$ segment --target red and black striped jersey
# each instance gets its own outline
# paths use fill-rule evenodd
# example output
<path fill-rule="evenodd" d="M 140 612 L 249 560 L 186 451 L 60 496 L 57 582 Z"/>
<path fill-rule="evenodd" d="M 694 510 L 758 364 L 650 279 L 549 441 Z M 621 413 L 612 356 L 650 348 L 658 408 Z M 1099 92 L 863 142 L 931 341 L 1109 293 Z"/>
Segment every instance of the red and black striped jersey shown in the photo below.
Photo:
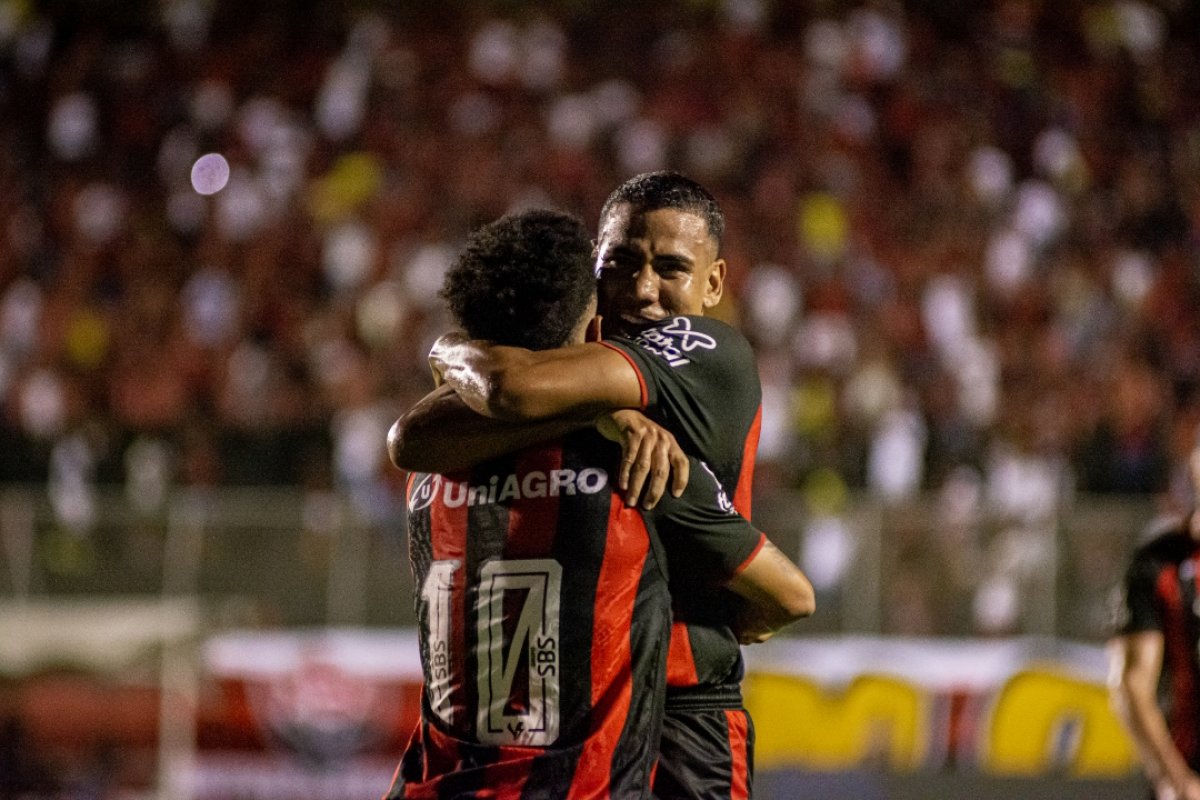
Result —
<path fill-rule="evenodd" d="M 681 498 L 666 497 L 652 513 L 626 507 L 610 482 L 620 451 L 593 432 L 586 431 L 451 475 L 413 475 L 408 490 L 408 536 L 425 681 L 422 721 L 403 758 L 389 798 L 634 798 L 646 796 L 662 721 L 670 604 L 663 558 L 663 541 L 693 549 L 711 581 L 729 577 L 761 547 L 764 537 L 735 512 L 717 481 L 698 463 Z"/>
<path fill-rule="evenodd" d="M 748 341 L 735 329 L 717 320 L 696 316 L 673 317 L 643 330 L 631 338 L 614 337 L 604 343 L 626 356 L 638 374 L 643 388 L 643 410 L 675 435 L 684 451 L 708 464 L 723 487 L 732 495 L 735 509 L 749 520 L 751 513 L 751 487 L 761 421 L 761 386 L 754 355 Z M 676 616 L 669 653 L 668 684 L 674 688 L 698 687 L 687 694 L 703 703 L 703 687 L 722 687 L 720 699 L 714 695 L 714 707 L 737 707 L 741 698 L 725 698 L 723 689 L 742 680 L 744 670 L 739 643 L 725 622 L 735 601 L 730 592 L 700 590 L 703 579 L 687 568 L 688 555 L 667 554 L 674 565 L 671 584 Z"/>
<path fill-rule="evenodd" d="M 1126 573 L 1117 632 L 1123 634 L 1160 630 L 1164 638 L 1163 663 L 1159 686 L 1159 698 L 1175 744 L 1193 769 L 1200 769 L 1200 621 L 1200 592 L 1197 585 L 1197 573 L 1200 568 L 1200 544 L 1188 534 L 1185 522 L 1180 522 L 1143 545 L 1136 552 Z"/>

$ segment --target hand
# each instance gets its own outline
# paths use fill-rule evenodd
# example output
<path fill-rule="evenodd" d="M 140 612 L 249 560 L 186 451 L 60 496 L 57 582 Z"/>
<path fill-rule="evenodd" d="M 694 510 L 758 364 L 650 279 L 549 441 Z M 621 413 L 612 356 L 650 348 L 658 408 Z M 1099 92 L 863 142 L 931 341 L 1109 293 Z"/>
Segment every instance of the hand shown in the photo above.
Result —
<path fill-rule="evenodd" d="M 618 477 L 618 487 L 624 494 L 625 504 L 634 507 L 641 496 L 642 507 L 648 510 L 655 507 L 665 492 L 670 477 L 672 495 L 678 498 L 683 492 L 689 479 L 689 464 L 687 458 L 671 433 L 637 411 L 624 409 L 602 414 L 596 421 L 596 427 L 603 436 L 622 445 L 622 457 Z"/>
<path fill-rule="evenodd" d="M 731 608 L 732 612 L 728 625 L 741 645 L 751 645 L 765 642 L 774 636 L 779 627 L 770 624 L 760 610 L 740 597 L 731 597 L 728 604 Z"/>
<path fill-rule="evenodd" d="M 765 642 L 774 636 L 777 631 L 768 625 L 760 618 L 756 618 L 748 612 L 740 615 L 731 628 L 740 645 L 751 645 Z"/>

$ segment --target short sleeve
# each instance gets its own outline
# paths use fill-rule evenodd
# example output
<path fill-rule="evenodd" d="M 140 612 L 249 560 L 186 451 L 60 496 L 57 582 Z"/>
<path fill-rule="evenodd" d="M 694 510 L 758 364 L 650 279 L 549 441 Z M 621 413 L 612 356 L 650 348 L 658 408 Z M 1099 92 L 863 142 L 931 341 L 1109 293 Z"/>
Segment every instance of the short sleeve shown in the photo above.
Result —
<path fill-rule="evenodd" d="M 737 574 L 752 558 L 766 541 L 765 535 L 734 510 L 730 499 L 714 475 L 704 463 L 692 458 L 688 486 L 678 499 L 667 494 L 651 513 L 666 552 L 669 571 L 676 573 L 682 570 L 689 575 L 689 581 L 722 583 Z"/>
<path fill-rule="evenodd" d="M 761 404 L 761 387 L 753 351 L 744 336 L 727 324 L 702 316 L 673 317 L 638 333 L 634 338 L 613 338 L 604 343 L 624 355 L 634 367 L 643 386 L 646 412 L 676 434 L 685 450 L 709 463 L 727 490 L 735 492 L 747 450 L 747 440 L 757 436 L 755 425 Z"/>
<path fill-rule="evenodd" d="M 630 360 L 646 386 L 648 406 L 671 403 L 681 394 L 689 395 L 699 402 L 731 402 L 743 395 L 750 400 L 748 413 L 753 414 L 761 397 L 753 352 L 745 338 L 733 328 L 717 320 L 700 316 L 680 316 L 671 318 L 641 331 L 632 338 L 617 337 L 606 340 L 604 344 L 621 352 Z"/>
<path fill-rule="evenodd" d="M 1155 591 L 1159 570 L 1159 562 L 1143 551 L 1134 558 L 1125 576 L 1117 606 L 1117 614 L 1115 622 L 1115 632 L 1119 634 L 1129 634 L 1162 629 L 1163 625 L 1161 615 L 1155 601 Z"/>

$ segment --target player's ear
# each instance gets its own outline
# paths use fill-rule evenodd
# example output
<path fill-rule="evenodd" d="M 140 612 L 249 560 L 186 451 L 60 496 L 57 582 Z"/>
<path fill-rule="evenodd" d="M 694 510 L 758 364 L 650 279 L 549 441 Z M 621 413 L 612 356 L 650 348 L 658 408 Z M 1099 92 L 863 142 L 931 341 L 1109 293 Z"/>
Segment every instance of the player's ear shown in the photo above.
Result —
<path fill-rule="evenodd" d="M 712 308 L 718 305 L 723 295 L 723 290 L 726 273 L 726 263 L 724 259 L 718 259 L 712 263 L 706 278 L 703 301 L 704 308 Z"/>
<path fill-rule="evenodd" d="M 588 324 L 585 337 L 585 342 L 598 342 L 602 340 L 601 328 L 602 326 L 602 316 L 597 314 L 591 320 Z"/>

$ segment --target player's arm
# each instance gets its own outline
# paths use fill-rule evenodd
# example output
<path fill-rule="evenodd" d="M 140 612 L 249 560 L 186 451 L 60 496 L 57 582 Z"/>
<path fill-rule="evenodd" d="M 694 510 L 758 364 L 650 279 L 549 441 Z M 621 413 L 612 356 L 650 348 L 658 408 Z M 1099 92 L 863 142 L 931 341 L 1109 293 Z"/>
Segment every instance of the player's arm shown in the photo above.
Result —
<path fill-rule="evenodd" d="M 1146 630 L 1118 635 L 1109 641 L 1110 669 L 1110 689 L 1114 707 L 1124 721 L 1139 752 L 1145 773 L 1162 798 L 1166 789 L 1181 800 L 1200 800 L 1200 778 L 1192 771 L 1172 740 L 1166 721 L 1157 701 L 1157 688 L 1162 666 L 1164 638 L 1159 630 Z"/>
<path fill-rule="evenodd" d="M 742 644 L 760 643 L 767 640 L 782 628 L 815 612 L 815 593 L 810 582 L 800 569 L 769 540 L 765 540 L 763 546 L 745 566 L 726 583 L 726 587 L 747 601 L 740 605 L 731 627 Z"/>
<path fill-rule="evenodd" d="M 670 571 L 688 570 L 693 578 L 723 586 L 744 600 L 733 630 L 744 644 L 764 641 L 786 626 L 815 612 L 815 594 L 811 584 L 801 570 L 769 541 L 764 533 L 734 511 L 719 484 L 703 464 L 693 461 L 689 484 L 680 499 L 664 498 L 658 517 L 667 552 Z"/>
<path fill-rule="evenodd" d="M 442 420 L 425 426 L 426 407 L 412 410 L 401 423 L 413 431 L 405 437 L 418 449 L 424 468 L 445 471 L 463 466 L 462 458 L 473 452 L 495 454 L 495 448 L 527 446 L 547 438 L 542 429 L 520 431 L 518 427 L 535 421 L 567 416 L 583 425 L 604 411 L 627 408 L 643 409 L 663 399 L 673 428 L 687 430 L 689 438 L 707 440 L 711 431 L 726 431 L 715 409 L 707 412 L 711 418 L 697 423 L 686 410 L 707 405 L 696 398 L 713 398 L 706 404 L 721 408 L 757 405 L 758 379 L 749 345 L 734 330 L 702 317 L 687 320 L 688 332 L 694 325 L 702 343 L 682 361 L 663 358 L 661 345 L 657 356 L 636 340 L 615 340 L 607 344 L 591 343 L 549 350 L 532 351 L 468 339 L 462 332 L 446 334 L 435 343 L 428 360 L 436 378 L 451 385 L 467 406 L 483 415 L 505 421 L 490 427 L 477 421 L 463 424 L 461 432 Z M 683 342 L 679 320 L 670 320 L 643 334 L 660 343 Z M 493 447 L 478 448 L 485 431 L 486 435 L 504 438 Z"/>
<path fill-rule="evenodd" d="M 395 466 L 408 471 L 446 473 L 468 468 L 484 461 L 552 438 L 556 438 L 594 423 L 601 433 L 623 447 L 618 482 L 628 506 L 640 503 L 644 509 L 653 509 L 668 488 L 675 497 L 682 493 L 689 477 L 689 461 L 671 433 L 634 410 L 619 410 L 602 414 L 595 420 L 581 420 L 567 417 L 527 423 L 511 424 L 481 416 L 470 409 L 449 385 L 443 385 L 429 394 L 394 422 L 388 433 L 387 446 L 390 459 Z"/>
<path fill-rule="evenodd" d="M 639 375 L 627 358 L 617 351 L 595 342 L 548 350 L 533 351 L 468 339 L 461 333 L 443 335 L 435 344 L 429 356 L 430 366 L 441 379 L 451 386 L 471 409 L 485 416 L 508 420 L 540 420 L 566 415 L 591 419 L 601 412 L 621 408 L 644 408 L 646 401 L 644 388 Z"/>
<path fill-rule="evenodd" d="M 388 432 L 387 443 L 389 457 L 395 466 L 409 471 L 447 473 L 471 467 L 490 459 L 570 432 L 592 424 L 590 419 L 560 418 L 516 425 L 506 424 L 480 415 L 471 410 L 449 385 L 443 385 L 428 394 L 395 421 Z"/>

